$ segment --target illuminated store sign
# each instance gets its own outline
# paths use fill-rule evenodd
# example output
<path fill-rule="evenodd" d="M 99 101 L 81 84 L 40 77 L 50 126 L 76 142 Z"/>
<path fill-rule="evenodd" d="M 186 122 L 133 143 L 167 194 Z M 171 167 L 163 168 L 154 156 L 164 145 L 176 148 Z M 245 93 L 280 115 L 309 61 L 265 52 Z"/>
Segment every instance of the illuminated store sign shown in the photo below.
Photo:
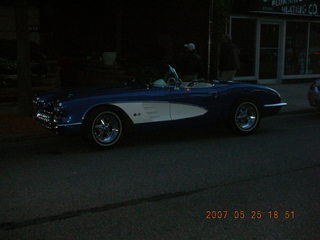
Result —
<path fill-rule="evenodd" d="M 274 14 L 295 15 L 314 16 L 320 16 L 320 0 L 257 0 L 258 3 L 253 12 L 271 13 Z"/>

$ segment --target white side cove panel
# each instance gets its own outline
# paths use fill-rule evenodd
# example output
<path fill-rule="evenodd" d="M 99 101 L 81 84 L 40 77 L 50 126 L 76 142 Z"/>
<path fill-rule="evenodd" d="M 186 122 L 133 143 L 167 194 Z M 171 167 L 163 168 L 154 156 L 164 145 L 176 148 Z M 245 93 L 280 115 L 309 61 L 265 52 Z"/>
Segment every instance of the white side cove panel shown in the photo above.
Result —
<path fill-rule="evenodd" d="M 175 120 L 188 118 L 200 116 L 205 114 L 208 111 L 204 108 L 192 105 L 182 104 L 172 104 L 170 105 L 171 111 L 171 116 L 172 120 Z"/>
<path fill-rule="evenodd" d="M 119 107 L 130 117 L 134 124 L 155 122 L 166 121 L 172 120 L 171 119 L 170 115 L 169 102 L 132 102 L 128 103 L 115 103 L 114 105 Z"/>
<path fill-rule="evenodd" d="M 131 102 L 127 103 L 118 103 L 112 104 L 119 107 L 130 117 L 134 124 L 147 123 L 165 121 L 176 120 L 194 117 L 203 115 L 208 111 L 205 109 L 197 106 L 185 104 L 171 104 L 168 102 Z"/>

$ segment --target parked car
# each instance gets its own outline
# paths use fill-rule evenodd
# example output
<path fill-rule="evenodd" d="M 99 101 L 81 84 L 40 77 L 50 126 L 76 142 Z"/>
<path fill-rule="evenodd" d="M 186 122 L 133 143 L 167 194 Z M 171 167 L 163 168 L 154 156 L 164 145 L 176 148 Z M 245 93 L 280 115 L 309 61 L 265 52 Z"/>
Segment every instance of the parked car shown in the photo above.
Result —
<path fill-rule="evenodd" d="M 313 107 L 318 108 L 316 109 L 320 110 L 320 79 L 316 80 L 311 84 L 311 85 L 308 92 L 308 96 L 309 104 Z"/>
<path fill-rule="evenodd" d="M 143 85 L 119 88 L 110 88 L 70 90 L 53 93 L 38 97 L 33 100 L 35 109 L 35 118 L 45 127 L 59 133 L 73 132 L 85 134 L 88 141 L 101 148 L 108 148 L 118 143 L 129 128 L 150 125 L 155 125 L 159 123 L 189 124 L 195 126 L 202 124 L 213 124 L 222 121 L 226 122 L 234 132 L 243 135 L 252 134 L 258 127 L 262 117 L 276 114 L 286 103 L 282 102 L 278 92 L 268 87 L 250 84 L 217 81 L 207 82 L 203 80 L 196 80 L 189 82 L 182 82 L 174 68 L 169 65 L 167 72 L 160 78 L 154 79 Z"/>

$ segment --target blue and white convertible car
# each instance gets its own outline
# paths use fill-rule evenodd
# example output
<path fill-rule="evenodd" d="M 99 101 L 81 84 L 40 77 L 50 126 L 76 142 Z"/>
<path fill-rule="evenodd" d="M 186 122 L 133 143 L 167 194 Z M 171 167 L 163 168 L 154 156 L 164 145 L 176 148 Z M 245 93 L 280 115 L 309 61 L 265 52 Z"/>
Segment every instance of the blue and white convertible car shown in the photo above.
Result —
<path fill-rule="evenodd" d="M 73 90 L 67 90 L 38 97 L 33 100 L 35 111 L 35 118 L 45 127 L 58 133 L 73 132 L 84 134 L 88 141 L 99 147 L 108 148 L 119 142 L 130 128 L 136 126 L 144 126 L 152 124 L 157 126 L 167 123 L 183 123 L 195 125 L 206 124 L 212 125 L 218 122 L 226 122 L 235 133 L 246 135 L 253 133 L 257 128 L 262 117 L 276 114 L 287 103 L 283 103 L 278 92 L 268 87 L 258 85 L 215 81 L 209 82 L 198 80 L 183 83 L 173 67 L 168 66 L 168 70 L 163 76 L 139 87 L 108 88 Z"/>

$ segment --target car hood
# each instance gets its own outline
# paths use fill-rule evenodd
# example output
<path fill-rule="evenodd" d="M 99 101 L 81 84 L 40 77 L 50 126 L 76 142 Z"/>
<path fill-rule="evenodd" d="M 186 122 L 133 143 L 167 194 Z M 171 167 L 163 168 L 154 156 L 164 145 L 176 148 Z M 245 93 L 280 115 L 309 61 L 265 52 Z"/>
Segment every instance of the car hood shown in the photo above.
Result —
<path fill-rule="evenodd" d="M 103 87 L 105 88 L 99 88 L 71 89 L 54 92 L 49 93 L 42 95 L 42 96 L 38 98 L 43 101 L 61 101 L 59 102 L 82 98 L 101 96 L 104 95 L 111 95 L 109 96 L 120 95 L 125 93 L 127 94 L 131 92 L 132 93 L 144 91 L 146 91 L 146 87 L 140 87 L 131 87 L 111 88 Z"/>

